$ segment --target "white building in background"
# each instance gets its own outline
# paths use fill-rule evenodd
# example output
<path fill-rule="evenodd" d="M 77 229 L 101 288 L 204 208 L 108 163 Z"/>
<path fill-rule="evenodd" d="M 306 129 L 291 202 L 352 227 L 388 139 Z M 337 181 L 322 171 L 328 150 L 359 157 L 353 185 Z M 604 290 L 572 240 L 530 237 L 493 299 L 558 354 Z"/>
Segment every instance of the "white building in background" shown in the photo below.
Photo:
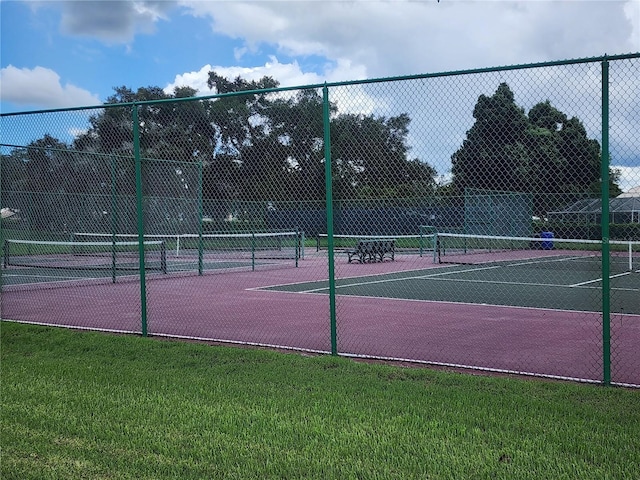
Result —
<path fill-rule="evenodd" d="M 640 185 L 637 186 L 632 188 L 626 192 L 625 192 L 621 194 L 616 198 L 640 198 Z"/>

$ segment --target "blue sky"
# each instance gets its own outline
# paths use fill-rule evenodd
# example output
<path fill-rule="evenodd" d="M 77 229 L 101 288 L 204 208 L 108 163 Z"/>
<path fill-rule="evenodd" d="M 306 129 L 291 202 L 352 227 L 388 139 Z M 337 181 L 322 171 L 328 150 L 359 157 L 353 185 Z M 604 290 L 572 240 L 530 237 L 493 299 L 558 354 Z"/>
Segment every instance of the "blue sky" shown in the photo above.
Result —
<path fill-rule="evenodd" d="M 257 79 L 267 74 L 277 79 L 283 86 L 426 73 L 627 53 L 640 51 L 640 0 L 532 0 L 516 2 L 491 0 L 374 0 L 176 1 L 0 1 L 0 112 L 102 104 L 118 85 L 130 87 L 159 86 L 170 92 L 175 85 L 191 85 L 203 94 L 212 93 L 206 86 L 208 72 L 214 70 L 224 76 Z M 627 158 L 625 168 L 636 168 L 640 180 L 640 166 Z"/>

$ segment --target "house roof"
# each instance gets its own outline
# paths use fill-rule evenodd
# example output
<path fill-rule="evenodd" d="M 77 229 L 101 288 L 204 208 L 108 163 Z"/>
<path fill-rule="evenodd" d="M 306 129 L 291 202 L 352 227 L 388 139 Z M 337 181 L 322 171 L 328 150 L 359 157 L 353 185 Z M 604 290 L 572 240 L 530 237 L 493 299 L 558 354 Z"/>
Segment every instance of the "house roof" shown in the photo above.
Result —
<path fill-rule="evenodd" d="M 626 192 L 625 192 L 621 194 L 616 198 L 640 198 L 640 185 L 637 186 L 632 188 Z"/>
<path fill-rule="evenodd" d="M 609 212 L 633 212 L 640 211 L 640 196 L 632 196 L 626 197 L 620 196 L 609 200 Z M 583 199 L 576 202 L 567 207 L 563 210 L 559 212 L 549 212 L 552 213 L 596 213 L 601 212 L 601 199 Z"/>

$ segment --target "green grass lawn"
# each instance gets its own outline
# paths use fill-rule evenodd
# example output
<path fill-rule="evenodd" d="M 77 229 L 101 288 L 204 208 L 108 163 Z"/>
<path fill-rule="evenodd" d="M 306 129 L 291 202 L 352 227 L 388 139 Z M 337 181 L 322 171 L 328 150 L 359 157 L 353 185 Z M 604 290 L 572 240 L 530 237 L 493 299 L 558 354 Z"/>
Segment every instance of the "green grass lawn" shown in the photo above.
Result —
<path fill-rule="evenodd" d="M 253 350 L 41 327 L 1 322 L 1 479 L 156 479 L 275 478 L 368 479 L 397 478 L 444 479 L 640 479 L 640 391 L 518 378 L 495 378 L 417 368 L 359 363 L 348 359 Z"/>

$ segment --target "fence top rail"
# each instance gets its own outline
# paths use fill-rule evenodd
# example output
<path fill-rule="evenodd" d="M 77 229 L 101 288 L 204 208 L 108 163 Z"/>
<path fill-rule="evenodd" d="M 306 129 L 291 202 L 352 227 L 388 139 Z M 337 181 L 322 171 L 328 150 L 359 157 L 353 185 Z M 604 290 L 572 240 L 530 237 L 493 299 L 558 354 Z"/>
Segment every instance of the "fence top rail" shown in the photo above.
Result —
<path fill-rule="evenodd" d="M 21 145 L 5 143 L 0 143 L 0 148 L 2 147 L 14 149 L 33 150 L 47 151 L 54 152 L 58 152 L 70 155 L 79 155 L 118 160 L 129 160 L 133 161 L 134 157 L 133 153 L 127 155 L 123 153 L 119 154 L 115 153 L 106 153 L 90 151 L 58 148 L 47 146 Z M 185 162 L 184 160 L 178 160 L 159 158 L 141 157 L 141 161 L 146 162 L 157 162 L 173 164 L 179 164 L 183 165 L 187 163 L 191 165 L 196 165 L 204 163 L 201 159 L 189 162 Z"/>
<path fill-rule="evenodd" d="M 303 85 L 295 86 L 233 92 L 203 96 L 178 98 L 109 104 L 107 104 L 16 112 L 0 113 L 0 118 L 12 116 L 96 109 L 129 107 L 167 103 L 202 101 L 245 95 L 260 95 L 297 90 L 306 90 L 345 86 L 431 78 L 465 75 L 527 69 L 542 68 L 556 66 L 626 60 L 640 58 L 640 52 L 633 53 L 601 56 L 523 64 L 450 71 L 378 78 Z"/>

